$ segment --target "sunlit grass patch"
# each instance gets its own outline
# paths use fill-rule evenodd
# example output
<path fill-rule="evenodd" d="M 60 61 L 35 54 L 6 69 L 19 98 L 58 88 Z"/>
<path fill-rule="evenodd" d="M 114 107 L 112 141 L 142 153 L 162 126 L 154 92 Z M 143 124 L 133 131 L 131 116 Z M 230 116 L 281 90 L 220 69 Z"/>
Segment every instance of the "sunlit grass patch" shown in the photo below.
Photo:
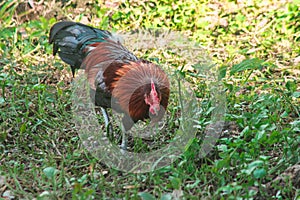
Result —
<path fill-rule="evenodd" d="M 0 181 L 0 197 L 6 195 L 28 199 L 110 199 L 114 198 L 135 199 L 167 199 L 177 196 L 187 199 L 209 198 L 214 199 L 270 199 L 295 199 L 300 195 L 297 180 L 300 150 L 299 124 L 300 87 L 299 78 L 300 73 L 299 42 L 299 4 L 295 2 L 263 1 L 190 1 L 120 1 L 90 2 L 60 1 L 22 2 L 14 0 L 0 2 Z M 187 151 L 171 165 L 154 172 L 139 174 L 124 173 L 107 167 L 102 161 L 95 158 L 83 147 L 73 121 L 71 112 L 72 76 L 68 66 L 52 55 L 52 46 L 48 44 L 49 29 L 57 21 L 64 19 L 78 21 L 104 29 L 121 33 L 135 31 L 140 28 L 153 30 L 162 28 L 176 31 L 186 40 L 193 41 L 207 54 L 212 58 L 219 80 L 222 85 L 227 108 L 225 118 L 226 123 L 215 147 L 204 159 L 198 155 L 203 139 L 203 131 L 208 126 L 213 107 L 210 98 L 209 82 L 204 75 L 195 71 L 193 67 L 200 68 L 205 65 L 194 66 L 183 59 L 184 53 L 181 48 L 136 48 L 127 44 L 137 55 L 158 63 L 167 69 L 177 71 L 190 83 L 200 104 L 202 116 L 197 122 L 198 130 Z M 133 147 L 138 151 L 146 151 L 160 147 L 159 137 L 149 143 L 138 139 Z M 170 117 L 177 117 L 175 104 L 171 103 L 169 109 Z M 169 130 L 176 128 L 176 120 L 170 119 Z M 168 140 L 173 135 L 169 134 L 161 139 Z M 289 174 L 288 180 L 282 177 Z"/>

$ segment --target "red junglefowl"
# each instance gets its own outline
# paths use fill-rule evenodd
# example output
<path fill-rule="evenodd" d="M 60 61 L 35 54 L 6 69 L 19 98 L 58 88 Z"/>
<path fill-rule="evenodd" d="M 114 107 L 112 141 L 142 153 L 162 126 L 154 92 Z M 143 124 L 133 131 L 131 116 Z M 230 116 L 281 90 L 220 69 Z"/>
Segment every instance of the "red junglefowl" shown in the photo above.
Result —
<path fill-rule="evenodd" d="M 122 142 L 121 147 L 126 150 L 126 140 L 125 132 L 129 130 L 139 120 L 151 119 L 151 121 L 159 121 L 163 116 L 168 104 L 170 90 L 169 81 L 164 71 L 157 65 L 143 59 L 139 59 L 123 46 L 119 40 L 109 32 L 95 28 L 79 23 L 67 21 L 63 21 L 57 23 L 51 28 L 49 42 L 53 44 L 53 56 L 57 53 L 63 61 L 70 65 L 74 77 L 75 69 L 84 69 L 91 88 L 91 96 L 96 106 L 100 106 L 104 117 L 106 126 L 109 126 L 108 119 L 107 108 L 112 108 L 118 112 L 124 113 L 122 121 Z"/>

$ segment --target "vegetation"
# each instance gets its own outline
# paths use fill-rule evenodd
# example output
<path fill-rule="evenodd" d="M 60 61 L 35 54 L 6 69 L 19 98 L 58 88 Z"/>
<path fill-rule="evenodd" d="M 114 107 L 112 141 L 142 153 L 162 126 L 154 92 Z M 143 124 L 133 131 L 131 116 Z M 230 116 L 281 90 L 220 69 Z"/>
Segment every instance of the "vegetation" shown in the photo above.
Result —
<path fill-rule="evenodd" d="M 14 199 L 179 199 L 298 199 L 300 195 L 300 99 L 300 33 L 300 1 L 280 1 L 270 0 L 236 1 L 226 0 L 216 1 L 200 0 L 186 1 L 182 0 L 172 1 L 165 0 L 143 1 L 29 1 L 9 0 L 0 3 L 0 186 L 0 198 Z M 200 148 L 205 126 L 210 124 L 209 118 L 212 108 L 208 86 L 205 79 L 189 68 L 181 68 L 188 62 L 183 58 L 179 59 L 176 55 L 165 56 L 164 52 L 144 49 L 136 50 L 137 55 L 150 59 L 156 58 L 161 62 L 172 63 L 173 70 L 178 70 L 192 85 L 201 103 L 205 119 L 199 119 L 199 129 L 188 150 L 171 165 L 152 172 L 138 174 L 122 172 L 111 168 L 95 158 L 82 144 L 72 118 L 70 97 L 72 93 L 71 87 L 72 77 L 69 67 L 56 57 L 52 57 L 52 47 L 48 42 L 49 29 L 56 22 L 64 19 L 83 22 L 106 30 L 127 32 L 140 28 L 164 28 L 177 31 L 189 40 L 194 41 L 205 50 L 217 67 L 220 80 L 225 90 L 227 110 L 225 116 L 225 125 L 213 151 L 203 158 L 196 156 Z"/>

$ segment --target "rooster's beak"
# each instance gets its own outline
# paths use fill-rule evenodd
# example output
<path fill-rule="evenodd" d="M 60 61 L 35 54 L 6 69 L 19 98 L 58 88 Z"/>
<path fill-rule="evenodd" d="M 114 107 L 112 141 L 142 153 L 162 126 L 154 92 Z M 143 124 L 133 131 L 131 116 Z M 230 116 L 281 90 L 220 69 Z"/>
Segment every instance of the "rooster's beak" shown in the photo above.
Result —
<path fill-rule="evenodd" d="M 160 108 L 160 105 L 155 105 L 151 106 L 149 110 L 152 115 L 154 116 L 158 116 Z"/>

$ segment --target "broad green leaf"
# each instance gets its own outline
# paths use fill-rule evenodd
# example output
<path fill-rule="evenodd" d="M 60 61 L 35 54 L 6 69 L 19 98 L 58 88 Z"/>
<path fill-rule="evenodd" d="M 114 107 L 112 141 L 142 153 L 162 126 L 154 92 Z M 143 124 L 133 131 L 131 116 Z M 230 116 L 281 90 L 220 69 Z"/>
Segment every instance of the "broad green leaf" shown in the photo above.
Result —
<path fill-rule="evenodd" d="M 227 66 L 222 66 L 219 68 L 218 79 L 219 80 L 220 80 L 224 78 L 225 78 L 227 69 Z"/>
<path fill-rule="evenodd" d="M 141 192 L 137 194 L 141 197 L 142 200 L 156 200 L 156 198 L 152 195 L 146 192 Z"/>
<path fill-rule="evenodd" d="M 300 97 L 300 92 L 294 92 L 292 95 L 293 97 L 298 98 Z"/>
<path fill-rule="evenodd" d="M 237 72 L 244 71 L 250 69 L 252 70 L 257 69 L 261 69 L 262 65 L 262 64 L 264 61 L 257 58 L 252 58 L 254 59 L 249 59 L 245 60 L 238 64 L 232 66 L 231 70 L 230 71 L 230 75 L 232 75 L 236 73 Z"/>
<path fill-rule="evenodd" d="M 160 199 L 161 200 L 171 200 L 172 198 L 172 194 L 168 193 L 164 194 L 163 194 Z"/>
<path fill-rule="evenodd" d="M 174 189 L 179 189 L 181 185 L 181 179 L 180 178 L 172 177 L 170 178 L 172 186 Z"/>
<path fill-rule="evenodd" d="M 57 174 L 58 170 L 56 168 L 52 167 L 48 167 L 43 170 L 43 171 L 46 176 L 50 179 L 51 179 Z"/>
<path fill-rule="evenodd" d="M 249 175 L 258 167 L 262 166 L 264 163 L 262 160 L 258 160 L 251 162 L 247 167 L 247 169 L 244 169 L 240 171 L 242 172 Z"/>
<path fill-rule="evenodd" d="M 254 178 L 258 179 L 261 178 L 265 177 L 267 173 L 266 174 L 266 170 L 262 168 L 258 168 L 260 169 L 256 169 L 253 173 Z"/>
<path fill-rule="evenodd" d="M 262 166 L 264 162 L 261 160 L 257 160 L 252 162 L 248 165 L 248 169 L 249 168 L 255 167 Z"/>
<path fill-rule="evenodd" d="M 286 86 L 287 89 L 291 92 L 295 92 L 297 89 L 297 83 L 296 85 L 295 81 L 287 81 Z"/>
<path fill-rule="evenodd" d="M 5 103 L 5 99 L 2 97 L 0 97 L 0 104 L 4 104 Z"/>

